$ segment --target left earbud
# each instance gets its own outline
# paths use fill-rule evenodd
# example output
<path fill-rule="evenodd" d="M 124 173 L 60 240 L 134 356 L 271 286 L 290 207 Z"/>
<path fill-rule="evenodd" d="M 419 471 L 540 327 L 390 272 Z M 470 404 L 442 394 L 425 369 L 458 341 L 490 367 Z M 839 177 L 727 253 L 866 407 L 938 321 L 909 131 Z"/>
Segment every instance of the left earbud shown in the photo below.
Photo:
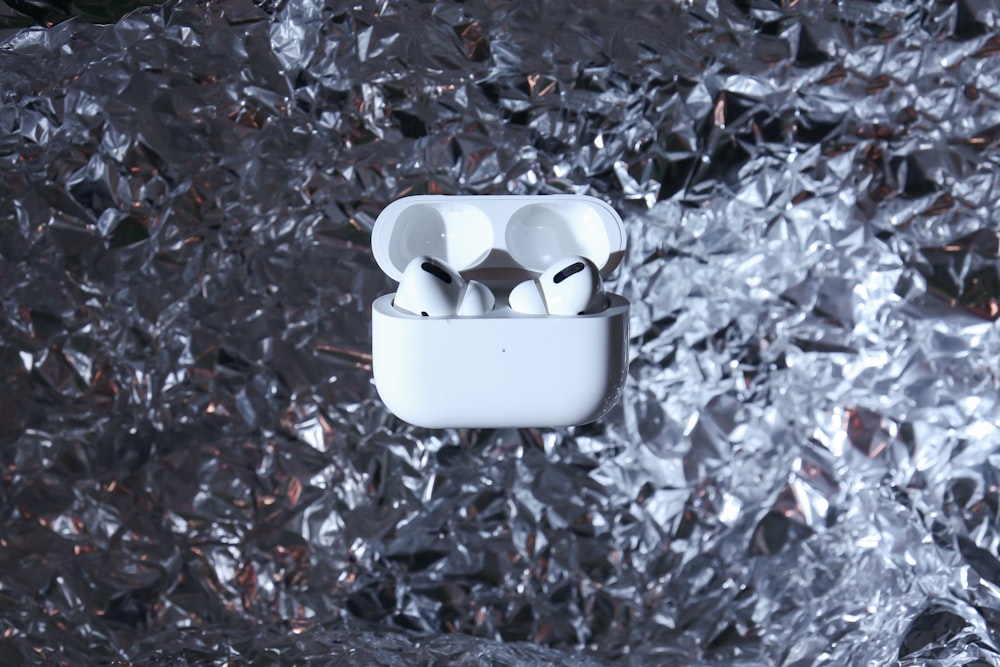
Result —
<path fill-rule="evenodd" d="M 484 285 L 476 281 L 466 281 L 443 261 L 427 256 L 421 256 L 410 261 L 403 273 L 393 304 L 397 309 L 411 314 L 436 317 L 481 315 L 492 310 L 495 302 L 494 294 Z"/>

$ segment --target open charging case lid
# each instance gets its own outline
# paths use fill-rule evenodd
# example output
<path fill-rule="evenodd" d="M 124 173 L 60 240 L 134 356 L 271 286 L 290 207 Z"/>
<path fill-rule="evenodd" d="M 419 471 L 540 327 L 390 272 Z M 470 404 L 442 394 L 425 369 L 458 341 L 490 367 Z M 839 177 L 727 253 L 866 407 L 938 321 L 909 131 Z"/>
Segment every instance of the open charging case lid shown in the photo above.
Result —
<path fill-rule="evenodd" d="M 385 274 L 399 282 L 409 261 L 424 254 L 442 260 L 465 277 L 496 285 L 536 277 L 561 258 L 577 255 L 589 258 L 606 278 L 622 260 L 627 240 L 621 218 L 611 206 L 597 198 L 581 195 L 418 195 L 399 199 L 387 206 L 374 223 L 371 244 L 376 261 Z"/>

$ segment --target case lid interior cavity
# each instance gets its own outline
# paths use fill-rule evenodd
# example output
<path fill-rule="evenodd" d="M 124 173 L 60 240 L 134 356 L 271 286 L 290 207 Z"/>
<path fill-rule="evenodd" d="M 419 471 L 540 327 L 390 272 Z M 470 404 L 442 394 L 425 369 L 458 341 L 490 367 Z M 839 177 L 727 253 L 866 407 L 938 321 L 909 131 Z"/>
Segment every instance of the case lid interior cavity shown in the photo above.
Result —
<path fill-rule="evenodd" d="M 408 263 L 417 256 L 428 255 L 439 258 L 461 273 L 517 270 L 540 273 L 561 258 L 578 254 L 591 259 L 605 277 L 615 269 L 624 254 L 626 237 L 621 219 L 611 206 L 597 198 L 580 195 L 421 195 L 401 198 L 385 208 L 375 222 L 372 235 L 372 249 L 378 265 L 392 279 L 399 281 Z"/>

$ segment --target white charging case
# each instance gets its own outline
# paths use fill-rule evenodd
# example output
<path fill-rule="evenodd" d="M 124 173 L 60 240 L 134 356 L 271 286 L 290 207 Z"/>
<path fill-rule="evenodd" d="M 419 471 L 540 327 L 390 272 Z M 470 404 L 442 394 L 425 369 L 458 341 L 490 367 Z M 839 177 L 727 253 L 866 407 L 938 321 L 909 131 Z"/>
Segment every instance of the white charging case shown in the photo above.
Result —
<path fill-rule="evenodd" d="M 506 295 L 519 282 L 537 277 L 555 261 L 574 255 L 589 257 L 605 277 L 620 263 L 627 242 L 621 219 L 612 207 L 597 198 L 577 195 L 512 195 L 450 196 L 428 195 L 401 198 L 387 206 L 376 220 L 372 235 L 372 252 L 381 270 L 398 282 L 411 259 L 425 254 L 443 260 L 465 278 L 483 281 L 496 295 L 496 309 L 479 317 L 421 317 L 395 309 L 392 293 L 378 298 L 372 306 L 373 373 L 377 391 L 389 410 L 408 423 L 429 428 L 559 427 L 588 423 L 604 415 L 620 397 L 627 373 L 629 301 L 609 292 L 606 310 L 578 316 L 526 315 L 510 310 Z"/>

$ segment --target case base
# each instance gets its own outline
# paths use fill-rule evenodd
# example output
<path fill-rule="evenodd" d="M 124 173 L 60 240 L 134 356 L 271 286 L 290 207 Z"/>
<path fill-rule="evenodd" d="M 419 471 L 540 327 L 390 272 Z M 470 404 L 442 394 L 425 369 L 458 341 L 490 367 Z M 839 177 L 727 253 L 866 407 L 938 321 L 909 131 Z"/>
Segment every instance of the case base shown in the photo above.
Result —
<path fill-rule="evenodd" d="M 404 313 L 392 307 L 394 293 L 376 299 L 372 308 L 373 368 L 376 387 L 383 402 L 395 415 L 414 425 L 431 428 L 561 427 L 588 423 L 604 415 L 619 400 L 627 371 L 629 302 L 621 296 L 609 294 L 609 307 L 599 313 L 566 317 L 520 315 L 504 307 L 479 318 L 427 318 Z"/>

